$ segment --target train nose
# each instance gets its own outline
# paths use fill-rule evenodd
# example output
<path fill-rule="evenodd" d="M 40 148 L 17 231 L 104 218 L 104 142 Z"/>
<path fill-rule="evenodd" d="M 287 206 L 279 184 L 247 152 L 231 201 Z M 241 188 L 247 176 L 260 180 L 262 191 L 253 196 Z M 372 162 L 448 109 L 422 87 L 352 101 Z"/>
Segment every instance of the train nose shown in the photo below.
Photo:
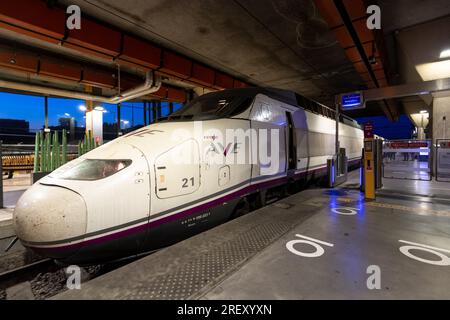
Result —
<path fill-rule="evenodd" d="M 24 193 L 18 202 L 14 211 L 14 226 L 16 234 L 23 243 L 30 246 L 34 244 L 51 244 L 51 243 L 85 235 L 87 224 L 87 213 L 85 201 L 79 194 L 66 188 L 55 186 L 40 185 L 39 183 L 34 185 Z"/>

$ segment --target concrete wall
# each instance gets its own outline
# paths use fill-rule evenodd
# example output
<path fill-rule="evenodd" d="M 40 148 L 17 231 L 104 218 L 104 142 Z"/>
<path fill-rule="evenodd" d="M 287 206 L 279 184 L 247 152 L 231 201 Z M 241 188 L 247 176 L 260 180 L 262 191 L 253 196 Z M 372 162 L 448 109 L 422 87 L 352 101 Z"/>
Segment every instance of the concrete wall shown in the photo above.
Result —
<path fill-rule="evenodd" d="M 438 98 L 435 98 L 433 102 L 433 139 L 450 139 L 450 97 L 442 97 Z M 446 120 L 443 118 L 446 117 Z"/>

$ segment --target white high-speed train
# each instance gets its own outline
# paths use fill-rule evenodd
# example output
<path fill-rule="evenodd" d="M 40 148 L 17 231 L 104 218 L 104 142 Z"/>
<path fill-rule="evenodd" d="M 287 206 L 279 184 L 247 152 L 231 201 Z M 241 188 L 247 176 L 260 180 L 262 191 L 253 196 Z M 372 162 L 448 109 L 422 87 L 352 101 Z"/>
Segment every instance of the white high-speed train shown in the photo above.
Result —
<path fill-rule="evenodd" d="M 261 201 L 267 190 L 294 182 L 317 178 L 326 174 L 326 162 L 335 152 L 335 122 L 332 110 L 292 92 L 273 89 L 247 88 L 221 91 L 200 96 L 165 120 L 150 125 L 109 142 L 61 167 L 36 183 L 20 197 L 14 212 L 14 224 L 16 233 L 23 245 L 64 264 L 88 264 L 114 260 L 154 250 L 171 244 L 228 220 L 245 198 L 247 202 Z M 363 132 L 356 123 L 343 118 L 340 127 L 340 146 L 345 149 L 350 164 L 359 164 L 363 142 Z M 260 152 L 268 149 L 265 155 Z"/>

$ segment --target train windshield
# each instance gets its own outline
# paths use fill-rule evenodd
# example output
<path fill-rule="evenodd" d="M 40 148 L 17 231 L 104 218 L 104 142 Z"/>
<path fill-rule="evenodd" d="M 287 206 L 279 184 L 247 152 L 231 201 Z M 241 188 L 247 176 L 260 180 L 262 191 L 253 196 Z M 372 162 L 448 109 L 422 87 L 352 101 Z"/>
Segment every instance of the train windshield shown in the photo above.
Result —
<path fill-rule="evenodd" d="M 132 162 L 132 160 L 105 160 L 89 159 L 85 159 L 73 167 L 65 171 L 61 172 L 54 171 L 50 176 L 54 178 L 70 180 L 85 180 L 90 181 L 102 179 L 110 176 L 124 169 L 129 166 Z"/>
<path fill-rule="evenodd" d="M 217 94 L 209 94 L 195 99 L 184 107 L 171 115 L 168 119 L 207 119 L 233 116 L 243 112 L 250 107 L 254 97 L 252 96 L 237 96 Z"/>

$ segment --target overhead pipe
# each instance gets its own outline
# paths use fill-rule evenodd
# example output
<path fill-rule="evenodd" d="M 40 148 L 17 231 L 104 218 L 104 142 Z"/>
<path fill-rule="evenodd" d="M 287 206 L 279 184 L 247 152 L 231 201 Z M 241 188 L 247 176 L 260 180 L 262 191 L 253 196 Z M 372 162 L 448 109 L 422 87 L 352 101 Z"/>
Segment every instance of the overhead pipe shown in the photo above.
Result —
<path fill-rule="evenodd" d="M 146 79 L 144 84 L 132 89 L 126 91 L 112 98 L 110 102 L 115 104 L 127 101 L 131 99 L 135 98 L 156 92 L 161 88 L 161 77 L 155 75 L 152 71 L 146 72 Z"/>
<path fill-rule="evenodd" d="M 156 92 L 161 88 L 161 77 L 153 74 L 153 71 L 146 74 L 146 80 L 144 84 L 118 95 L 111 97 L 102 96 L 89 94 L 89 93 L 76 92 L 63 89 L 51 88 L 35 84 L 28 84 L 19 82 L 2 80 L 0 78 L 0 88 L 10 89 L 42 94 L 45 95 L 50 95 L 70 98 L 82 100 L 88 100 L 107 103 L 115 104 L 127 101 Z"/>

